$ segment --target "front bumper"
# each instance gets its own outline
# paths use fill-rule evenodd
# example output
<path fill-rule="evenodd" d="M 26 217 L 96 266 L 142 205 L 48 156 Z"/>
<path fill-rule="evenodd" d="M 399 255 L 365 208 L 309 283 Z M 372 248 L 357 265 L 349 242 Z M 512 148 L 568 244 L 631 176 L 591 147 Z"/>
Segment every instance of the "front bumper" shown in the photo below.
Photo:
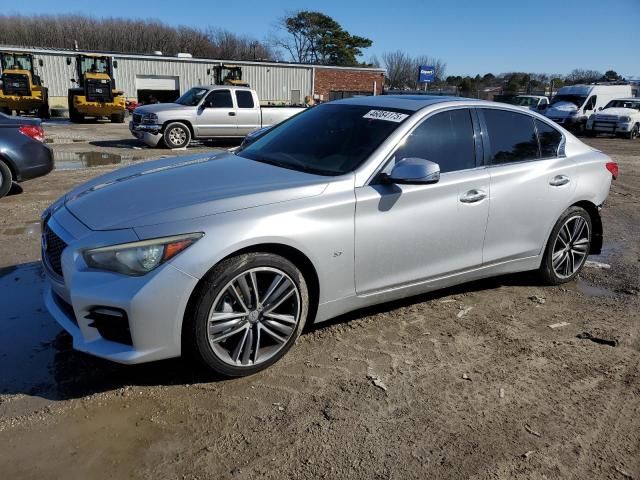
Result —
<path fill-rule="evenodd" d="M 157 146 L 160 142 L 162 138 L 161 130 L 162 126 L 153 124 L 135 124 L 132 120 L 129 124 L 129 128 L 133 136 L 137 138 L 152 147 Z"/>
<path fill-rule="evenodd" d="M 63 277 L 52 272 L 48 262 L 43 261 L 47 282 L 44 295 L 46 308 L 54 318 L 73 338 L 73 347 L 77 350 L 120 363 L 135 364 L 179 356 L 181 352 L 181 338 L 182 322 L 189 298 L 199 280 L 184 273 L 168 263 L 144 276 L 134 277 L 88 268 L 78 250 L 95 242 L 98 237 L 108 238 L 108 243 L 125 241 L 132 233 L 128 231 L 94 232 L 90 231 L 79 241 L 74 240 L 69 231 L 76 233 L 82 228 L 64 207 L 48 222 L 48 226 L 68 244 L 61 256 Z M 104 337 L 91 316 L 98 309 L 109 309 L 124 312 L 128 323 L 129 342 L 114 341 Z"/>
<path fill-rule="evenodd" d="M 81 113 L 88 116 L 102 117 L 103 116 L 110 116 L 114 114 L 124 114 L 126 109 L 124 97 L 120 96 L 114 97 L 113 102 L 98 102 L 88 101 L 84 95 L 77 95 L 73 97 L 73 105 L 76 110 Z"/>
<path fill-rule="evenodd" d="M 586 130 L 598 133 L 607 133 L 615 135 L 617 134 L 630 132 L 633 126 L 633 123 L 629 122 L 605 121 L 599 120 L 588 120 L 585 126 Z"/>

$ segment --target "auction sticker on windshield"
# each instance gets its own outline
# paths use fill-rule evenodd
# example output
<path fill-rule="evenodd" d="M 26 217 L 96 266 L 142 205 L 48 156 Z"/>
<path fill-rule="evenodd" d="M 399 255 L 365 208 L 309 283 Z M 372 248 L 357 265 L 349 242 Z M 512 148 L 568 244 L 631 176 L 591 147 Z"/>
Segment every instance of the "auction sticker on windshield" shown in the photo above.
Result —
<path fill-rule="evenodd" d="M 391 111 L 377 110 L 371 110 L 362 117 L 364 118 L 382 120 L 384 120 L 398 123 L 401 122 L 410 115 Z"/>

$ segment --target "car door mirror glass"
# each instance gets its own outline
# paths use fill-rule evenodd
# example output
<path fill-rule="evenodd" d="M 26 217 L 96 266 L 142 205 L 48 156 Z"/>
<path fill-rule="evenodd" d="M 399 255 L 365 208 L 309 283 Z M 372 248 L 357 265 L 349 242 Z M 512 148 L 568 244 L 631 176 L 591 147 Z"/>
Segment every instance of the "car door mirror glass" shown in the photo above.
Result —
<path fill-rule="evenodd" d="M 404 158 L 395 164 L 390 174 L 384 174 L 383 177 L 388 183 L 405 184 L 429 184 L 438 182 L 440 178 L 440 166 L 436 163 L 425 159 L 414 157 L 409 158 Z"/>

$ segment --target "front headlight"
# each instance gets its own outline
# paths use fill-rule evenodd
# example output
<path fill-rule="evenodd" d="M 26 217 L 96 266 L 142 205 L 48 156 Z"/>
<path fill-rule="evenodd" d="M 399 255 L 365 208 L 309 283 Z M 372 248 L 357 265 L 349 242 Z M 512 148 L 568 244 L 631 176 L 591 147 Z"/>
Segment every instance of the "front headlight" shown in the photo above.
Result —
<path fill-rule="evenodd" d="M 619 117 L 619 121 L 625 123 L 627 123 L 631 121 L 631 118 L 628 116 L 621 116 L 623 117 Z"/>
<path fill-rule="evenodd" d="M 147 113 L 142 116 L 142 118 L 141 122 L 143 123 L 150 124 L 154 124 L 158 122 L 158 117 L 156 114 L 152 113 Z"/>
<path fill-rule="evenodd" d="M 99 269 L 113 271 L 132 276 L 137 276 L 146 274 L 177 255 L 202 237 L 204 233 L 193 233 L 189 234 L 154 239 L 143 241 L 85 250 L 81 254 L 89 267 Z"/>

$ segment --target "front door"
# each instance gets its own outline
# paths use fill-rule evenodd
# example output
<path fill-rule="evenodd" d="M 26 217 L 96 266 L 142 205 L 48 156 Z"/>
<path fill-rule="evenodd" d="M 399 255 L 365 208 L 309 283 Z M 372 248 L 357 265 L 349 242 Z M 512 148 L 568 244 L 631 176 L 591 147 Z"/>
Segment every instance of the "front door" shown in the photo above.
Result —
<path fill-rule="evenodd" d="M 427 185 L 390 185 L 374 179 L 370 184 L 356 189 L 356 290 L 359 295 L 406 286 L 482 265 L 482 250 L 489 207 L 489 176 L 486 169 L 476 164 L 476 146 L 470 109 L 460 108 L 433 114 L 416 127 L 390 158 L 383 171 L 388 174 L 396 162 L 403 158 L 418 157 L 438 163 L 442 172 L 438 183 Z"/>
<path fill-rule="evenodd" d="M 213 90 L 206 97 L 198 109 L 197 114 L 197 131 L 199 137 L 233 137 L 237 136 L 237 113 L 230 90 Z"/>

